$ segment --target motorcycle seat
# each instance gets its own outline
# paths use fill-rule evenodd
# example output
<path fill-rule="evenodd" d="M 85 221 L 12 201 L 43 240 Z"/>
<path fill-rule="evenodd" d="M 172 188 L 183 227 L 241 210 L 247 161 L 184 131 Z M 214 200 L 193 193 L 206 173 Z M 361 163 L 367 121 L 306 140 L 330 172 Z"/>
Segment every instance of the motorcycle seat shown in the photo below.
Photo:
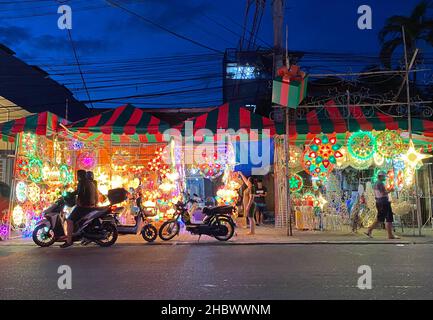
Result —
<path fill-rule="evenodd" d="M 225 205 L 223 206 L 207 207 L 203 208 L 203 214 L 205 214 L 209 216 L 220 214 L 230 215 L 233 211 L 233 207 L 228 205 Z"/>

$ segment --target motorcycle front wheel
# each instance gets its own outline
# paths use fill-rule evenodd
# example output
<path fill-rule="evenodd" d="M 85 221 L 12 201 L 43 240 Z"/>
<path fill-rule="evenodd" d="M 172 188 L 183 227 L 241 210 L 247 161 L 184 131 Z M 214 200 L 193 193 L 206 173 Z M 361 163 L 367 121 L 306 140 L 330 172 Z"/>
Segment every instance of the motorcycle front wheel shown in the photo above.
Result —
<path fill-rule="evenodd" d="M 158 232 L 155 226 L 148 224 L 143 227 L 141 231 L 141 234 L 144 240 L 148 242 L 152 242 L 157 239 L 158 233 Z"/>
<path fill-rule="evenodd" d="M 222 234 L 214 235 L 215 238 L 220 241 L 226 241 L 232 238 L 234 234 L 235 228 L 235 226 L 233 222 L 230 218 L 224 217 L 218 217 L 214 223 L 214 225 L 218 226 L 219 229 L 225 231 L 224 234 Z"/>
<path fill-rule="evenodd" d="M 34 243 L 41 247 L 48 247 L 54 244 L 55 240 L 54 231 L 48 227 L 44 225 L 38 225 L 34 230 L 32 236 Z"/>
<path fill-rule="evenodd" d="M 166 241 L 170 240 L 176 236 L 179 232 L 180 228 L 180 223 L 176 220 L 168 220 L 162 224 L 159 230 L 159 236 L 162 240 Z"/>
<path fill-rule="evenodd" d="M 117 240 L 118 236 L 118 232 L 116 226 L 110 223 L 106 223 L 102 225 L 102 229 L 107 233 L 106 239 L 96 240 L 95 239 L 95 243 L 102 247 L 108 247 L 113 245 Z"/>

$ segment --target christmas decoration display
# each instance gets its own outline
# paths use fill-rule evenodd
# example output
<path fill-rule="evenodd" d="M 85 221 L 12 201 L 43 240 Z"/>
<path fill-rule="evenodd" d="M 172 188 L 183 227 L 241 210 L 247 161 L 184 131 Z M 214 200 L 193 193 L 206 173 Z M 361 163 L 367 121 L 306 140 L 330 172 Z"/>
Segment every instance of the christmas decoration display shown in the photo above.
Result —
<path fill-rule="evenodd" d="M 341 145 L 337 143 L 336 137 L 328 137 L 328 135 L 323 135 L 321 138 L 317 137 L 314 138 L 309 146 L 305 150 L 303 156 L 303 161 L 302 163 L 305 171 L 314 177 L 324 178 L 333 170 L 334 166 L 337 162 L 337 159 L 343 157 L 343 153 L 340 151 Z"/>
<path fill-rule="evenodd" d="M 22 206 L 18 205 L 13 209 L 12 216 L 12 221 L 15 226 L 19 226 L 25 222 L 25 214 L 23 209 Z"/>
<path fill-rule="evenodd" d="M 423 159 L 431 157 L 431 155 L 422 154 L 416 150 L 415 149 L 412 139 L 409 142 L 409 147 L 406 153 L 403 153 L 401 156 L 402 159 L 407 166 L 413 169 L 417 167 L 417 165 L 422 164 Z"/>
<path fill-rule="evenodd" d="M 382 166 L 384 164 L 385 160 L 385 159 L 379 152 L 375 152 L 373 156 L 374 162 L 376 166 Z"/>
<path fill-rule="evenodd" d="M 28 164 L 29 172 L 29 176 L 30 180 L 36 183 L 38 183 L 42 181 L 43 173 L 43 165 L 42 161 L 38 158 L 31 158 L 31 159 Z"/>
<path fill-rule="evenodd" d="M 347 147 L 343 146 L 339 151 L 341 152 L 342 156 L 343 157 L 340 157 L 336 158 L 337 161 L 335 165 L 335 169 L 343 170 L 343 169 L 347 168 L 350 164 L 350 160 L 349 155 L 347 149 Z"/>
<path fill-rule="evenodd" d="M 289 181 L 290 191 L 293 192 L 297 192 L 303 189 L 303 180 L 301 176 L 295 173 L 292 173 L 290 176 Z"/>
<path fill-rule="evenodd" d="M 69 144 L 69 149 L 74 151 L 78 151 L 84 148 L 84 144 L 83 142 L 76 139 L 73 139 Z"/>
<path fill-rule="evenodd" d="M 28 198 L 32 203 L 36 203 L 40 201 L 40 195 L 41 191 L 39 187 L 36 183 L 31 183 L 28 187 L 27 192 Z"/>
<path fill-rule="evenodd" d="M 28 157 L 34 156 L 37 150 L 37 142 L 36 135 L 32 133 L 24 133 L 22 136 L 22 143 L 21 141 L 22 146 L 22 150 L 23 150 L 25 155 L 30 156 Z"/>
<path fill-rule="evenodd" d="M 404 151 L 404 144 L 403 140 L 398 132 L 389 130 L 385 130 L 380 132 L 376 137 L 377 152 L 381 155 L 386 158 L 392 158 L 400 154 Z"/>
<path fill-rule="evenodd" d="M 302 102 L 306 94 L 308 78 L 304 72 L 300 71 L 299 67 L 295 65 L 291 65 L 289 70 L 285 65 L 279 69 L 278 72 L 279 77 L 273 81 L 272 102 L 280 105 L 288 107 L 295 108 Z"/>
<path fill-rule="evenodd" d="M 358 131 L 360 132 L 353 133 L 349 138 L 347 142 L 347 149 L 352 157 L 361 160 L 367 160 L 373 157 L 376 150 L 376 140 L 374 136 L 369 132 Z"/>
<path fill-rule="evenodd" d="M 19 178 L 26 179 L 27 179 L 29 173 L 29 169 L 28 165 L 29 163 L 27 159 L 23 158 L 18 158 L 16 163 L 16 167 L 17 173 Z"/>
<path fill-rule="evenodd" d="M 64 186 L 72 184 L 73 180 L 73 174 L 69 168 L 66 164 L 64 164 L 59 167 L 59 179 L 60 181 Z"/>
<path fill-rule="evenodd" d="M 24 202 L 27 200 L 27 185 L 25 182 L 21 181 L 19 181 L 16 185 L 16 197 L 18 201 L 19 202 L 23 203 Z"/>
<path fill-rule="evenodd" d="M 350 165 L 351 167 L 358 170 L 367 170 L 373 163 L 373 158 L 372 158 L 365 160 L 361 160 L 357 158 L 355 158 L 350 154 L 349 153 Z"/>
<path fill-rule="evenodd" d="M 91 170 L 95 167 L 96 163 L 96 157 L 94 152 L 90 151 L 84 151 L 79 154 L 77 158 L 77 165 L 80 169 L 87 170 Z"/>
<path fill-rule="evenodd" d="M 301 162 L 302 158 L 303 151 L 302 150 L 300 147 L 294 145 L 290 145 L 289 148 L 289 156 L 290 154 L 289 164 L 290 170 L 293 172 L 297 172 L 301 170 L 302 170 Z"/>
<path fill-rule="evenodd" d="M 7 237 L 9 232 L 9 228 L 7 224 L 5 223 L 0 223 L 0 240 L 5 240 Z"/>
<path fill-rule="evenodd" d="M 161 178 L 165 178 L 170 169 L 168 164 L 164 162 L 163 155 L 163 148 L 159 148 L 155 153 L 154 158 L 150 161 L 148 163 L 148 168 L 151 172 L 155 172 L 159 174 Z"/>

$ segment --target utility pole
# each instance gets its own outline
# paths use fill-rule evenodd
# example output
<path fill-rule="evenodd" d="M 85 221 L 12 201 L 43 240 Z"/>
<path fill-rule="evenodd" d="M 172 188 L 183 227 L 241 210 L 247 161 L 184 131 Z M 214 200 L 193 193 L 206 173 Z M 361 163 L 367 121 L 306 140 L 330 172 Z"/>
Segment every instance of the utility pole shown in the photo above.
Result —
<path fill-rule="evenodd" d="M 402 32 L 404 48 L 405 70 L 406 71 L 405 75 L 406 89 L 407 102 L 408 120 L 408 125 L 409 141 L 412 141 L 412 131 L 411 110 L 410 91 L 409 76 L 409 72 L 412 65 L 415 59 L 416 53 L 417 55 L 418 50 L 416 50 L 413 57 L 411 61 L 411 65 L 409 67 L 408 58 L 406 40 L 405 33 L 405 29 L 402 25 Z M 418 176 L 416 168 L 414 173 L 415 177 L 415 181 L 414 185 L 415 193 L 416 207 L 417 215 L 418 233 L 421 237 L 422 223 L 421 206 L 418 191 Z"/>

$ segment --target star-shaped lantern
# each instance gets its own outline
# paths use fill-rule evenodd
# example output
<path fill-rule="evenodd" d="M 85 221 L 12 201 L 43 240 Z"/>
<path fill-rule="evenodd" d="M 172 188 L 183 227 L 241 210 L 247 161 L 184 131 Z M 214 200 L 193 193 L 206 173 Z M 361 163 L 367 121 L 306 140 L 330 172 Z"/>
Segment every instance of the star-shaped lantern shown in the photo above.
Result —
<path fill-rule="evenodd" d="M 410 140 L 409 143 L 409 147 L 406 153 L 401 156 L 406 165 L 413 169 L 414 169 L 419 165 L 417 164 L 422 164 L 423 159 L 431 157 L 431 155 L 423 154 L 417 151 L 415 148 L 412 140 Z"/>

